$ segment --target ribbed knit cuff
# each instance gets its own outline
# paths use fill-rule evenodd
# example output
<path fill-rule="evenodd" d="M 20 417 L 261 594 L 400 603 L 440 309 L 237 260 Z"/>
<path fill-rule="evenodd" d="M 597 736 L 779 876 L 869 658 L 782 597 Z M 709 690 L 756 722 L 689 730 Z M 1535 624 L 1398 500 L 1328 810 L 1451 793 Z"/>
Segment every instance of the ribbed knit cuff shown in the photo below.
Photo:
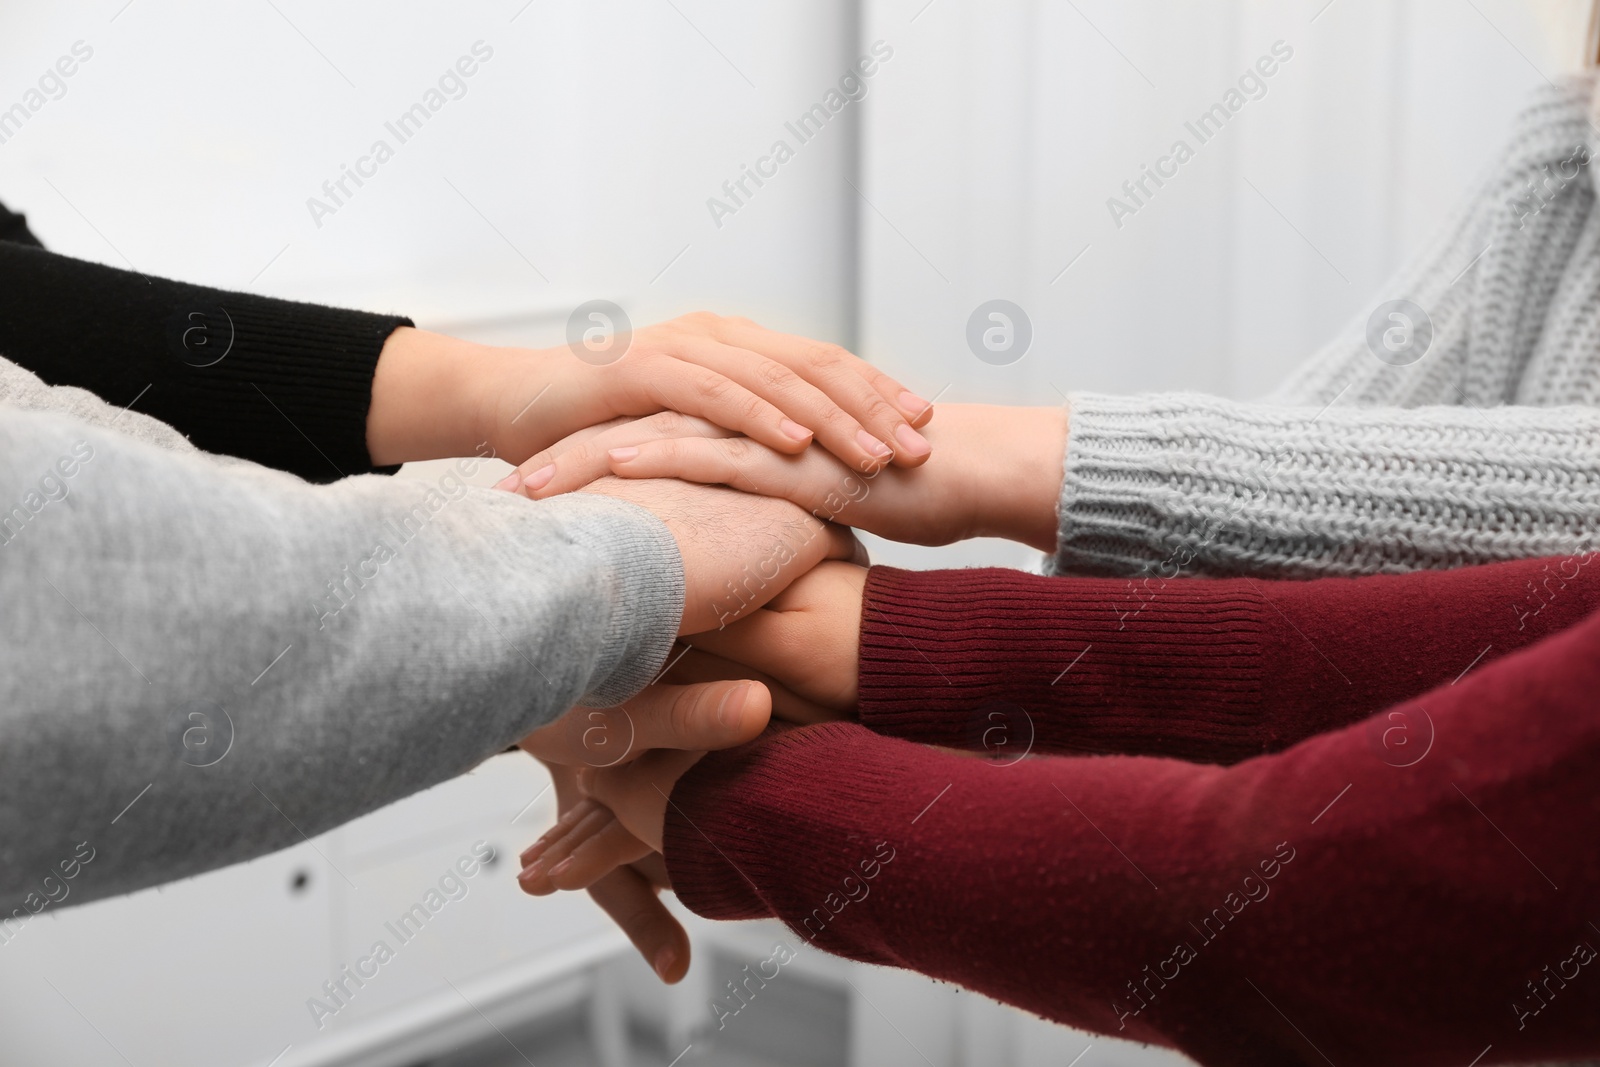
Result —
<path fill-rule="evenodd" d="M 665 664 L 684 614 L 685 580 L 682 559 L 676 540 L 662 521 L 643 507 L 597 494 L 577 494 L 561 502 L 564 506 L 583 501 L 586 511 L 599 510 L 598 521 L 584 523 L 583 544 L 607 558 L 616 585 L 604 599 L 611 612 L 593 685 L 579 704 L 592 707 L 614 707 L 631 698 L 652 681 Z"/>
<path fill-rule="evenodd" d="M 76 260 L 12 242 L 0 241 L 0 346 L 6 358 L 34 372 L 48 384 L 81 387 L 120 407 L 129 406 L 176 429 L 204 451 L 239 457 L 319 482 L 374 470 L 365 443 L 374 369 L 388 335 L 410 319 L 320 306 L 194 285 Z"/>
<path fill-rule="evenodd" d="M 1020 759 L 1027 752 L 1149 752 L 1228 762 L 1262 751 L 1263 600 L 1243 582 L 1048 578 L 1000 568 L 921 572 L 874 566 L 865 585 L 860 639 L 859 717 L 872 730 L 928 744 L 986 752 L 998 760 Z"/>
<path fill-rule="evenodd" d="M 1229 427 L 1214 409 L 1222 402 L 1215 398 L 1181 394 L 1118 395 L 1072 394 L 1062 490 L 1058 509 L 1059 539 L 1053 568 L 1056 572 L 1106 575 L 1146 573 L 1165 567 L 1166 576 L 1202 571 L 1218 538 L 1232 535 L 1249 502 L 1270 489 L 1271 465 L 1250 438 L 1230 438 Z"/>
<path fill-rule="evenodd" d="M 726 802 L 730 798 L 762 790 L 783 792 L 785 785 L 756 750 L 763 739 L 739 749 L 709 753 L 680 778 L 673 790 L 663 827 L 664 857 L 675 894 L 693 912 L 709 919 L 736 920 L 772 917 L 773 912 L 728 849 L 738 854 L 752 870 L 759 862 L 759 844 L 772 825 L 752 805 Z"/>
<path fill-rule="evenodd" d="M 1592 407 L 1447 406 L 1406 409 L 1280 407 L 1184 393 L 1119 397 L 1083 394 L 1073 397 L 1059 517 L 1056 573 L 1175 575 L 1243 575 L 1287 578 L 1405 572 L 1568 553 L 1588 548 L 1600 515 L 1600 478 L 1594 474 L 1594 443 L 1600 417 Z"/>
<path fill-rule="evenodd" d="M 919 777 L 913 765 L 920 758 L 938 755 L 874 737 L 855 724 L 833 723 L 772 733 L 737 749 L 709 753 L 680 778 L 672 793 L 664 827 L 664 857 L 675 894 L 698 916 L 724 920 L 780 917 L 802 938 L 832 952 L 875 963 L 897 962 L 867 947 L 865 938 L 839 935 L 847 924 L 838 918 L 852 900 L 871 893 L 875 880 L 906 841 L 874 838 L 867 827 L 899 827 L 903 836 L 915 830 L 916 817 L 938 791 L 925 795 L 905 789 L 905 779 Z M 845 919 L 862 919 L 860 906 Z"/>
<path fill-rule="evenodd" d="M 230 450 L 321 482 L 356 473 L 393 471 L 397 467 L 374 468 L 367 450 L 366 431 L 374 371 L 386 339 L 397 327 L 414 325 L 410 319 L 236 294 L 223 294 L 217 306 L 224 312 L 224 323 L 211 322 L 215 309 L 205 311 L 211 346 L 225 345 L 231 333 L 231 345 L 215 364 L 182 368 L 199 402 L 219 413 L 257 409 L 257 419 L 228 419 L 225 432 Z M 205 449 L 211 437 L 206 420 L 191 434 L 195 443 Z M 305 458 L 308 443 L 315 459 Z"/>

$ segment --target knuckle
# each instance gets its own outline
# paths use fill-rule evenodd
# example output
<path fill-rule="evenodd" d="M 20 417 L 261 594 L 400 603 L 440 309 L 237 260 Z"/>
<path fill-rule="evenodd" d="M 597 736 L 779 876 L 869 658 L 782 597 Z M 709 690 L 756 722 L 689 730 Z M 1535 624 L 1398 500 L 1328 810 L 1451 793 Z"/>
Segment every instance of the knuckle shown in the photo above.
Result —
<path fill-rule="evenodd" d="M 838 432 L 849 434 L 853 433 L 859 426 L 858 420 L 850 414 L 835 404 L 828 404 L 821 413 L 820 420 L 823 425 Z"/>
<path fill-rule="evenodd" d="M 668 438 L 676 438 L 684 435 L 691 430 L 691 423 L 688 417 L 675 410 L 668 410 L 649 417 L 647 421 L 649 430 L 659 433 Z"/>
<path fill-rule="evenodd" d="M 743 437 L 721 439 L 720 445 L 723 456 L 732 461 L 737 462 L 756 458 L 759 454 L 756 449 L 755 444 L 751 439 Z"/>
<path fill-rule="evenodd" d="M 701 394 L 706 400 L 715 405 L 721 406 L 732 402 L 736 395 L 745 392 L 726 377 L 710 371 L 700 384 Z"/>
<path fill-rule="evenodd" d="M 676 737 L 681 740 L 692 738 L 696 734 L 710 691 L 706 686 L 693 686 L 678 694 L 669 713 L 669 724 Z"/>
<path fill-rule="evenodd" d="M 866 417 L 872 421 L 893 424 L 897 424 L 904 421 L 901 415 L 896 411 L 879 394 L 873 393 L 864 399 L 864 405 L 866 409 Z"/>
<path fill-rule="evenodd" d="M 756 364 L 756 374 L 763 384 L 773 389 L 784 390 L 792 388 L 799 382 L 799 378 L 793 371 L 774 360 L 764 359 Z"/>
<path fill-rule="evenodd" d="M 807 355 L 813 365 L 824 371 L 841 372 L 855 362 L 853 354 L 838 344 L 830 342 L 816 342 L 807 351 Z"/>
<path fill-rule="evenodd" d="M 765 420 L 773 409 L 765 400 L 756 395 L 747 393 L 740 401 L 740 412 L 746 420 L 752 423 Z"/>
<path fill-rule="evenodd" d="M 656 913 L 651 904 L 641 900 L 616 906 L 615 919 L 621 928 L 631 933 L 647 933 L 654 925 Z"/>

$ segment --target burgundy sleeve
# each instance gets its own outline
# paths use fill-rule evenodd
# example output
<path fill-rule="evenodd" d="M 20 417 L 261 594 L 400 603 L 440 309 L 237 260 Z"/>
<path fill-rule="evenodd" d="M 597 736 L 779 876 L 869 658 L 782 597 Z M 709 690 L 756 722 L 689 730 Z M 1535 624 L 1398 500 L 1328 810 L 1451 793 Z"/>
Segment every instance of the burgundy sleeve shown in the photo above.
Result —
<path fill-rule="evenodd" d="M 1079 1028 L 1177 1047 L 1203 1064 L 1489 1064 L 1600 1053 L 1600 849 L 1600 793 L 1593 784 L 1600 757 L 1600 616 L 1394 709 L 1428 735 L 1416 762 L 1397 767 L 1374 736 L 1380 717 L 1229 767 L 1134 756 L 1042 757 L 1006 766 L 884 737 L 852 723 L 807 727 L 700 761 L 674 788 L 665 826 L 665 856 L 676 893 L 695 912 L 713 918 L 777 915 L 802 942 L 847 957 L 914 969 Z"/>
<path fill-rule="evenodd" d="M 1033 752 L 1149 754 L 1225 764 L 1285 747 L 1422 693 L 1573 624 L 1600 606 L 1597 553 L 1562 558 L 1503 563 L 1449 571 L 1296 581 L 1184 578 L 1119 579 L 1043 577 L 999 568 L 911 572 L 876 566 L 869 574 L 864 596 L 859 664 L 859 721 L 878 732 L 945 747 L 985 750 L 1005 760 Z M 1402 730 L 1388 736 L 1397 747 L 1406 743 Z"/>

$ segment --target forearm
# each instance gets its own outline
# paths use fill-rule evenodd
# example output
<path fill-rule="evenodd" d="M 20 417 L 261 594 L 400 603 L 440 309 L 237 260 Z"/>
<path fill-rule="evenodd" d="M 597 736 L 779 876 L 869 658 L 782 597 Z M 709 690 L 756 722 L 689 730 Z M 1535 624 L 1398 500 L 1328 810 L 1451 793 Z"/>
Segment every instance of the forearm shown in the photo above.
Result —
<path fill-rule="evenodd" d="M 1145 754 L 1227 764 L 1282 748 L 1373 714 L 1562 630 L 1600 607 L 1600 584 L 1592 554 L 1444 571 L 1305 581 L 1177 578 L 1121 579 L 1046 577 L 999 569 L 912 572 L 872 567 L 863 592 L 858 690 L 860 722 L 878 732 L 953 748 L 981 749 L 1000 759 L 1020 758 L 1024 751 Z M 1403 731 L 1391 736 L 1394 760 L 1405 759 Z"/>
<path fill-rule="evenodd" d="M 671 533 L 642 509 L 589 494 L 540 504 L 463 485 L 473 460 L 431 482 L 360 477 L 322 488 L 264 469 L 163 451 L 64 418 L 12 410 L 0 425 L 7 511 L 0 539 L 0 596 L 9 606 L 0 626 L 0 865 L 5 913 L 75 842 L 88 840 L 99 855 L 74 890 L 75 902 L 137 888 L 267 853 L 458 774 L 584 699 L 612 703 L 643 687 L 664 660 L 683 610 L 681 565 Z M 71 477 L 59 475 L 61 457 L 75 457 Z"/>
<path fill-rule="evenodd" d="M 1044 758 L 1001 769 L 842 725 L 808 728 L 702 761 L 678 782 L 666 820 L 666 857 L 676 892 L 695 911 L 714 918 L 777 915 L 800 937 L 844 956 L 913 968 L 1072 1025 L 1176 1046 L 1205 1064 L 1468 1062 L 1492 1043 L 1499 1062 L 1591 1052 L 1600 1045 L 1600 992 L 1568 972 L 1552 1000 L 1533 997 L 1524 980 L 1573 957 L 1573 943 L 1594 944 L 1587 907 L 1600 887 L 1600 856 L 1574 845 L 1600 831 L 1591 771 L 1600 752 L 1600 724 L 1588 710 L 1600 678 L 1600 621 L 1588 622 L 1396 710 L 1415 719 L 1424 706 L 1437 729 L 1429 757 L 1402 769 L 1376 757 L 1364 722 L 1229 769 L 1138 757 Z"/>
<path fill-rule="evenodd" d="M 174 426 L 204 450 L 241 457 L 321 482 L 373 469 L 367 449 L 367 420 L 375 367 L 389 333 L 410 321 L 402 317 L 333 309 L 186 284 L 84 262 L 18 243 L 0 241 L 0 355 L 33 371 L 50 384 L 82 387 L 119 407 L 130 405 Z"/>
<path fill-rule="evenodd" d="M 1593 531 L 1600 528 L 1600 409 L 1592 408 L 1282 408 L 1183 394 L 1126 397 L 1074 396 L 1060 504 L 1060 542 L 1053 565 L 1058 572 L 1172 577 L 1179 574 L 1303 577 L 1436 569 L 1534 556 L 1561 556 L 1593 547 Z"/>

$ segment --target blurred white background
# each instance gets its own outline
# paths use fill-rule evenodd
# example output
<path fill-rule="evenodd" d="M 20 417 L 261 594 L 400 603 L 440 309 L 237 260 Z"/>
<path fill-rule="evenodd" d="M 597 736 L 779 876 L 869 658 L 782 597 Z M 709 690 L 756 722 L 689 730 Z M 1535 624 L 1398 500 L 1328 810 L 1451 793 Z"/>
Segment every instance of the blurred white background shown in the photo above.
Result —
<path fill-rule="evenodd" d="M 849 344 L 926 397 L 1055 404 L 1063 390 L 1197 389 L 1244 397 L 1265 392 L 1297 361 L 1386 298 L 1384 279 L 1441 224 L 1491 159 L 1525 93 L 1555 71 L 1543 35 L 1520 0 L 1015 0 L 999 5 L 967 0 L 500 0 L 478 3 L 142 0 L 12 1 L 0 8 L 0 109 L 12 107 L 79 40 L 94 50 L 58 97 L 0 133 L 0 196 L 57 252 L 216 286 L 409 314 L 421 325 L 490 341 L 556 344 L 576 303 L 609 297 L 641 324 L 702 307 Z M 289 852 L 172 888 L 58 913 L 0 950 L 0 1064 L 645 1063 L 1110 1065 L 1171 1063 L 1172 1057 L 1064 1030 L 916 978 L 804 954 L 805 963 L 721 1033 L 709 1032 L 715 976 L 767 955 L 780 927 L 697 927 L 697 974 L 683 989 L 660 991 L 585 899 L 526 900 L 504 862 L 320 1033 L 304 1001 L 478 838 L 514 855 L 549 822 L 553 806 L 531 761 L 501 756 L 478 772 Z M 1278 41 L 1293 51 L 1254 99 L 1119 228 L 1105 204 L 1177 139 Z M 377 139 L 479 41 L 493 56 L 334 213 L 316 219 L 306 203 Z M 1027 355 L 1006 367 L 980 362 L 965 341 L 972 310 L 997 297 L 1022 307 L 1034 331 Z M 788 129 L 877 41 L 892 50 L 853 102 L 804 145 Z M 1032 554 L 999 543 L 920 551 L 876 543 L 875 559 L 919 567 L 984 562 L 1031 567 Z M 796 153 L 719 224 L 706 204 L 781 139 Z"/>

